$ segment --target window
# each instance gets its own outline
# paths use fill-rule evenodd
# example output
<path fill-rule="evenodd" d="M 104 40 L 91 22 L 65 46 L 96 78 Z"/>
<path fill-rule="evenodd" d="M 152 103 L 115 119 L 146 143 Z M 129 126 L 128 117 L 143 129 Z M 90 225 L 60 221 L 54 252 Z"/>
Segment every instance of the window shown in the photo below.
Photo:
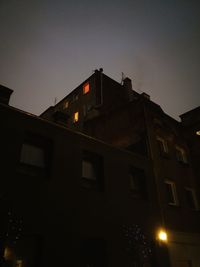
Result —
<path fill-rule="evenodd" d="M 79 97 L 78 93 L 74 93 L 72 96 L 72 102 L 73 102 L 77 101 Z"/>
<path fill-rule="evenodd" d="M 52 143 L 44 138 L 39 136 L 31 135 L 33 134 L 28 134 L 23 143 L 21 147 L 19 162 L 20 163 L 18 169 L 21 173 L 28 175 L 35 176 L 46 176 L 49 174 L 50 170 L 52 155 Z"/>
<path fill-rule="evenodd" d="M 66 101 L 64 103 L 64 109 L 67 109 L 69 107 L 69 103 L 70 102 Z"/>
<path fill-rule="evenodd" d="M 79 118 L 79 112 L 75 112 L 73 116 L 73 121 L 74 123 L 78 122 Z"/>
<path fill-rule="evenodd" d="M 155 138 L 157 139 L 157 141 L 159 149 L 160 155 L 163 155 L 161 156 L 168 154 L 169 150 L 168 149 L 167 141 L 160 137 Z"/>
<path fill-rule="evenodd" d="M 185 150 L 180 147 L 176 146 L 176 157 L 178 161 L 184 163 L 188 163 L 188 162 Z"/>
<path fill-rule="evenodd" d="M 96 154 L 86 151 L 83 152 L 82 167 L 82 176 L 81 183 L 83 187 L 88 188 L 94 188 L 99 190 L 103 190 L 103 161 L 102 157 Z"/>
<path fill-rule="evenodd" d="M 175 183 L 171 181 L 167 180 L 165 182 L 165 186 L 166 198 L 169 205 L 173 205 L 176 206 L 178 205 L 178 201 L 176 189 Z"/>
<path fill-rule="evenodd" d="M 90 89 L 90 85 L 88 81 L 87 84 L 86 82 L 83 86 L 83 94 L 85 94 L 89 93 Z"/>
<path fill-rule="evenodd" d="M 187 203 L 189 207 L 189 208 L 197 210 L 198 209 L 198 205 L 196 196 L 195 191 L 191 188 L 185 188 L 185 195 Z"/>
<path fill-rule="evenodd" d="M 24 143 L 22 146 L 20 160 L 20 162 L 25 164 L 41 168 L 44 168 L 45 164 L 44 155 L 44 149 L 40 147 L 36 146 L 32 144 Z"/>
<path fill-rule="evenodd" d="M 138 197 L 142 197 L 143 199 L 147 199 L 146 181 L 146 178 L 144 170 L 132 167 L 130 170 L 129 174 L 130 184 L 130 189 L 132 193 L 133 196 Z"/>

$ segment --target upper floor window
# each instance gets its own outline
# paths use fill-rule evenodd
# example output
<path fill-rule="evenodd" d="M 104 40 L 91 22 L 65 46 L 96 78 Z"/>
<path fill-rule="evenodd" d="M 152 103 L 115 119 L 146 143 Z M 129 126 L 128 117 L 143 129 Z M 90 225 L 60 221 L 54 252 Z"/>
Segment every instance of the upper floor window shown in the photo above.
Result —
<path fill-rule="evenodd" d="M 196 196 L 195 191 L 191 188 L 186 187 L 185 190 L 185 195 L 188 206 L 192 209 L 193 209 L 197 210 L 198 208 L 198 204 Z"/>
<path fill-rule="evenodd" d="M 132 167 L 129 172 L 130 185 L 130 189 L 132 193 L 135 197 L 141 197 L 145 199 L 147 198 L 146 182 L 146 178 L 144 170 Z"/>
<path fill-rule="evenodd" d="M 46 176 L 50 174 L 51 163 L 52 157 L 52 143 L 44 138 L 39 136 L 32 135 L 28 135 L 21 147 L 19 171 L 27 175 L 32 176 Z"/>
<path fill-rule="evenodd" d="M 176 146 L 176 157 L 178 161 L 184 163 L 188 163 L 187 156 L 185 150 L 183 148 Z"/>
<path fill-rule="evenodd" d="M 102 190 L 103 188 L 103 161 L 102 157 L 94 153 L 88 152 L 89 151 L 85 151 L 83 152 L 82 165 L 82 186 L 88 188 L 94 188 Z"/>
<path fill-rule="evenodd" d="M 83 94 L 85 94 L 89 93 L 90 89 L 90 85 L 88 81 L 87 84 L 86 82 L 83 86 Z"/>
<path fill-rule="evenodd" d="M 64 109 L 67 109 L 69 106 L 69 101 L 65 101 L 64 104 Z"/>
<path fill-rule="evenodd" d="M 169 205 L 172 205 L 177 206 L 178 204 L 178 200 L 176 188 L 175 183 L 171 181 L 167 180 L 165 182 L 165 189 L 167 201 Z"/>
<path fill-rule="evenodd" d="M 160 154 L 163 155 L 168 153 L 169 152 L 168 145 L 166 140 L 160 137 L 158 137 L 156 138 L 158 145 Z"/>
<path fill-rule="evenodd" d="M 78 122 L 79 118 L 79 112 L 75 112 L 73 115 L 73 121 L 74 123 Z"/>
<path fill-rule="evenodd" d="M 35 166 L 40 168 L 44 168 L 45 164 L 45 153 L 44 149 L 35 145 L 30 144 L 26 143 L 25 142 L 22 146 L 20 160 L 20 162 L 25 164 Z"/>

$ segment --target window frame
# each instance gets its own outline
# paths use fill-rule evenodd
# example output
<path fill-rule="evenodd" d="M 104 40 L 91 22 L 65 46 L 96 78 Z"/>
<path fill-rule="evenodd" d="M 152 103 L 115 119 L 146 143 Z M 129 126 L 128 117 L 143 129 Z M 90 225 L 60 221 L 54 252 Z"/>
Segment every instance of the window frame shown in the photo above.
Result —
<path fill-rule="evenodd" d="M 131 166 L 129 169 L 129 174 L 128 172 L 129 180 L 129 184 L 130 190 L 132 195 L 137 198 L 141 198 L 145 200 L 148 199 L 147 186 L 146 184 L 147 182 L 145 171 L 144 169 Z"/>
<path fill-rule="evenodd" d="M 29 142 L 23 142 L 21 147 L 20 158 L 20 163 L 26 165 L 27 165 L 38 168 L 43 169 L 45 168 L 45 149 L 41 145 L 37 145 Z M 36 163 L 37 158 L 36 160 L 35 155 L 37 154 L 33 153 L 30 157 L 30 153 L 29 156 L 29 158 L 26 158 L 27 152 L 27 150 L 31 151 L 31 146 L 32 148 L 32 149 L 36 151 L 37 148 L 38 152 L 41 151 L 42 153 L 42 155 L 40 155 L 42 160 L 42 163 Z"/>
<path fill-rule="evenodd" d="M 167 180 L 164 181 L 165 187 L 165 193 L 166 191 L 165 195 L 167 195 L 166 189 L 167 191 L 166 185 L 170 186 L 171 194 L 173 198 L 173 202 L 167 202 L 168 205 L 173 206 L 179 206 L 179 202 L 177 192 L 176 186 L 175 182 L 167 179 Z M 166 197 L 167 199 L 167 196 Z"/>
<path fill-rule="evenodd" d="M 176 153 L 176 157 L 177 161 L 181 163 L 188 164 L 188 159 L 186 151 L 181 147 L 176 145 L 175 148 Z"/>
<path fill-rule="evenodd" d="M 169 149 L 168 142 L 163 138 L 159 136 L 156 136 L 156 140 L 159 148 L 159 151 L 161 156 L 165 156 L 169 154 Z"/>
<path fill-rule="evenodd" d="M 104 167 L 103 158 L 101 155 L 97 154 L 94 152 L 83 150 L 82 154 L 81 165 L 81 186 L 88 189 L 94 189 L 98 191 L 103 191 L 104 189 Z M 84 177 L 83 174 L 83 163 L 86 162 L 87 162 L 91 164 L 93 169 L 93 173 L 95 173 L 95 177 Z"/>
<path fill-rule="evenodd" d="M 185 197 L 187 204 L 189 208 L 195 210 L 199 210 L 198 200 L 197 199 L 196 192 L 193 188 L 189 187 L 185 187 L 184 190 L 185 188 Z M 186 192 L 190 192 L 192 197 L 193 205 L 194 203 L 193 207 L 191 207 L 187 198 L 186 193 Z"/>
<path fill-rule="evenodd" d="M 53 145 L 52 141 L 48 138 L 32 133 L 28 132 L 23 139 L 20 147 L 19 158 L 18 171 L 22 174 L 37 177 L 35 176 L 42 177 L 49 177 L 51 173 L 52 164 L 53 156 Z M 39 166 L 31 164 L 27 162 L 23 162 L 21 159 L 21 155 L 24 143 L 29 145 L 43 150 L 44 154 L 44 166 Z"/>

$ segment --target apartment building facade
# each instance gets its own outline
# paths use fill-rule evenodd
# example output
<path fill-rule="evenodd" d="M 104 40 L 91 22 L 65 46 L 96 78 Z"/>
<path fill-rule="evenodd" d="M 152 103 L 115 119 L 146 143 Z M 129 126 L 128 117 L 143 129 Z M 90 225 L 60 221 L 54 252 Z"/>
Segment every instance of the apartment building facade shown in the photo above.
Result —
<path fill-rule="evenodd" d="M 181 116 L 182 121 L 178 122 L 166 114 L 159 105 L 150 100 L 150 96 L 145 93 L 139 94 L 132 89 L 131 80 L 127 77 L 121 85 L 104 74 L 102 69 L 99 69 L 79 86 L 57 104 L 41 114 L 41 117 L 52 121 L 101 140 L 118 148 L 126 150 L 138 154 L 151 161 L 159 208 L 162 220 L 162 224 L 168 231 L 169 240 L 168 243 L 168 249 L 171 266 L 177 267 L 188 266 L 199 266 L 199 235 L 200 231 L 199 202 L 199 146 L 200 142 L 199 135 L 199 107 L 193 111 Z M 190 116 L 190 120 L 185 121 L 187 116 Z"/>
<path fill-rule="evenodd" d="M 105 266 L 169 266 L 168 250 L 165 243 L 159 243 L 157 239 L 157 232 L 163 227 L 151 160 L 141 155 L 118 148 L 86 135 L 58 124 L 14 108 L 9 106 L 7 103 L 0 103 L 1 133 L 1 168 L 0 191 L 1 203 L 0 252 L 1 266 L 23 267 L 48 266 L 100 267 Z"/>

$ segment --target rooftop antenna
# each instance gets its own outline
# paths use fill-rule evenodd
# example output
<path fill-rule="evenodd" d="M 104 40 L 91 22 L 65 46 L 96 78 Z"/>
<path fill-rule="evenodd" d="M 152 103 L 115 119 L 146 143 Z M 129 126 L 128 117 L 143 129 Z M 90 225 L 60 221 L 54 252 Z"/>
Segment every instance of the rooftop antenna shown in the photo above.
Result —
<path fill-rule="evenodd" d="M 121 76 L 122 74 L 121 79 L 121 85 L 122 85 L 124 80 L 126 77 L 124 73 L 122 71 Z"/>
<path fill-rule="evenodd" d="M 57 97 L 55 97 L 54 101 L 54 105 L 56 105 L 57 101 Z"/>

